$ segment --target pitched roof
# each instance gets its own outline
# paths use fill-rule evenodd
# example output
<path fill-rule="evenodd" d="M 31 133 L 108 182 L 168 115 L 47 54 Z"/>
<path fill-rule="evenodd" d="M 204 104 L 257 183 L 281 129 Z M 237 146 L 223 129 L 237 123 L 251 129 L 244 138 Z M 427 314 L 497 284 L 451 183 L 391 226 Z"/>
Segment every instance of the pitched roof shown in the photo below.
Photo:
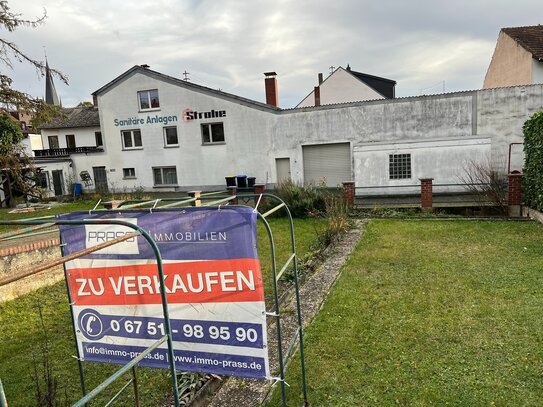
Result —
<path fill-rule="evenodd" d="M 54 118 L 51 123 L 45 124 L 40 127 L 43 129 L 70 128 L 91 127 L 96 127 L 100 126 L 98 110 L 95 106 L 89 107 L 61 108 L 61 114 Z"/>
<path fill-rule="evenodd" d="M 519 43 L 524 48 L 533 55 L 534 58 L 540 61 L 543 61 L 543 25 L 538 25 L 534 26 L 514 27 L 506 28 L 502 28 L 502 31 Z"/>
<path fill-rule="evenodd" d="M 348 64 L 346 71 L 350 73 L 358 79 L 382 95 L 387 98 L 394 98 L 395 96 L 394 88 L 397 82 L 393 80 L 385 78 L 367 74 L 361 72 L 353 71 Z"/>
<path fill-rule="evenodd" d="M 59 106 L 60 104 L 59 100 L 53 80 L 53 79 L 48 63 L 47 58 L 46 60 L 46 91 L 45 95 L 46 103 L 52 105 Z"/>
<path fill-rule="evenodd" d="M 226 99 L 249 106 L 261 109 L 276 111 L 282 110 L 280 108 L 239 96 L 225 92 L 200 85 L 154 71 L 148 68 L 147 66 L 136 65 L 128 70 L 99 89 L 92 93 L 93 96 L 97 96 L 108 91 L 119 83 L 128 78 L 135 73 L 139 73 L 173 84 L 199 92 Z"/>

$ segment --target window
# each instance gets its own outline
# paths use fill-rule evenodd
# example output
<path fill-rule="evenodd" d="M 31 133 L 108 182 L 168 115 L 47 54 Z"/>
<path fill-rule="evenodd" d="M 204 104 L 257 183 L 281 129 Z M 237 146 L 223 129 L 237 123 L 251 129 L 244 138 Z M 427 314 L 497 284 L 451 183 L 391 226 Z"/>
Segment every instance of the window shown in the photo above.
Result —
<path fill-rule="evenodd" d="M 136 168 L 123 168 L 123 178 L 126 179 L 134 179 L 136 178 L 135 169 Z"/>
<path fill-rule="evenodd" d="M 58 149 L 59 147 L 59 143 L 58 136 L 48 136 L 48 139 L 49 149 Z"/>
<path fill-rule="evenodd" d="M 411 178 L 411 154 L 390 154 L 389 157 L 389 179 L 407 179 Z"/>
<path fill-rule="evenodd" d="M 35 176 L 35 178 L 36 186 L 40 188 L 47 189 L 48 187 L 48 175 L 47 171 L 39 170 Z"/>
<path fill-rule="evenodd" d="M 155 186 L 162 185 L 177 185 L 178 182 L 177 179 L 176 167 L 154 167 L 153 172 L 154 182 Z"/>
<path fill-rule="evenodd" d="M 66 144 L 67 148 L 76 148 L 75 135 L 71 134 L 72 135 L 66 135 Z"/>
<path fill-rule="evenodd" d="M 141 134 L 140 130 L 126 130 L 121 132 L 122 133 L 122 137 L 123 149 L 142 149 L 142 141 Z"/>
<path fill-rule="evenodd" d="M 178 142 L 177 127 L 164 127 L 164 143 L 165 147 L 178 146 Z"/>
<path fill-rule="evenodd" d="M 140 110 L 156 109 L 160 107 L 159 101 L 158 90 L 150 90 L 142 91 L 138 92 L 138 98 Z"/>
<path fill-rule="evenodd" d="M 95 141 L 96 147 L 101 147 L 103 146 L 102 133 L 100 132 L 95 132 Z"/>
<path fill-rule="evenodd" d="M 202 143 L 205 144 L 224 143 L 225 141 L 223 123 L 212 123 L 208 124 L 201 124 L 202 136 Z"/>

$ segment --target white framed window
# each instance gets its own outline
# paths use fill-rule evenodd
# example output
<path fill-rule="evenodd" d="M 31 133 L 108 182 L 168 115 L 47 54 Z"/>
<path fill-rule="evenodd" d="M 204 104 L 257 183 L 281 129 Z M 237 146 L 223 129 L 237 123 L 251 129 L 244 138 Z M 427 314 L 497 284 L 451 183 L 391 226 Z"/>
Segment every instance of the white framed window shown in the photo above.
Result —
<path fill-rule="evenodd" d="M 133 130 L 125 130 L 121 131 L 122 141 L 122 145 L 124 150 L 135 149 L 142 149 L 142 143 L 141 132 L 138 128 Z"/>
<path fill-rule="evenodd" d="M 224 127 L 222 122 L 220 123 L 210 123 L 201 125 L 202 139 L 202 144 L 221 144 L 225 143 Z"/>
<path fill-rule="evenodd" d="M 411 154 L 389 154 L 389 179 L 410 179 L 412 175 L 411 174 Z"/>
<path fill-rule="evenodd" d="M 152 167 L 153 172 L 154 184 L 156 186 L 170 186 L 178 184 L 176 168 L 177 167 L 173 166 L 169 167 Z"/>
<path fill-rule="evenodd" d="M 136 177 L 135 168 L 123 168 L 123 179 L 135 179 Z"/>
<path fill-rule="evenodd" d="M 139 107 L 141 111 L 160 108 L 158 89 L 154 89 L 152 90 L 138 91 L 138 97 Z"/>
<path fill-rule="evenodd" d="M 165 127 L 163 128 L 164 136 L 164 146 L 167 147 L 175 147 L 179 146 L 177 130 L 177 127 L 173 126 L 169 127 Z"/>

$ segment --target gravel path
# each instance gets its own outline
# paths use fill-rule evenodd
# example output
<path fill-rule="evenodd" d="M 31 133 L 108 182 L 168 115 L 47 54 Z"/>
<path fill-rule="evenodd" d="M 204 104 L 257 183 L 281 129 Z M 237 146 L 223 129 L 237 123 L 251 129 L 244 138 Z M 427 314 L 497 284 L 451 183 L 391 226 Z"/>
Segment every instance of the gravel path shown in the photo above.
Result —
<path fill-rule="evenodd" d="M 346 261 L 362 237 L 366 221 L 357 220 L 354 227 L 339 241 L 330 248 L 327 258 L 314 274 L 307 278 L 300 290 L 302 308 L 303 326 L 305 327 L 312 321 L 319 311 L 332 287 L 339 276 L 341 267 Z M 271 381 L 231 378 L 224 383 L 209 405 L 213 407 L 257 406 L 263 403 L 270 391 Z M 282 307 L 281 330 L 283 341 L 283 354 L 284 354 L 297 329 L 296 311 L 296 303 L 293 295 Z M 277 355 L 277 348 L 276 323 L 268 325 L 268 337 L 270 368 L 270 372 L 279 372 L 279 365 Z"/>

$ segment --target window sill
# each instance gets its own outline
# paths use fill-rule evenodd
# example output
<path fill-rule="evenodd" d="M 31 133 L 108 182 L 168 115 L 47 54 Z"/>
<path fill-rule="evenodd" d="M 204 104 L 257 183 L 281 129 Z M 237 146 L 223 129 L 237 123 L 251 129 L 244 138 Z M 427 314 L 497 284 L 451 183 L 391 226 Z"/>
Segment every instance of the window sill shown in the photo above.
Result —
<path fill-rule="evenodd" d="M 208 143 L 202 143 L 202 146 L 219 145 L 226 145 L 226 142 L 212 142 Z"/>
<path fill-rule="evenodd" d="M 126 180 L 134 180 L 138 178 L 136 177 L 124 177 L 121 179 Z"/>
<path fill-rule="evenodd" d="M 153 188 L 175 188 L 180 186 L 177 184 L 161 184 L 159 185 L 153 185 Z"/>
<path fill-rule="evenodd" d="M 159 107 L 157 108 L 141 109 L 140 107 L 139 112 L 140 113 L 144 113 L 156 111 L 160 111 L 162 109 Z"/>
<path fill-rule="evenodd" d="M 143 147 L 135 147 L 133 148 L 123 148 L 122 151 L 128 151 L 139 150 L 143 150 Z"/>
<path fill-rule="evenodd" d="M 165 145 L 164 148 L 179 148 L 179 144 L 174 144 L 176 145 L 171 144 L 173 145 Z"/>

